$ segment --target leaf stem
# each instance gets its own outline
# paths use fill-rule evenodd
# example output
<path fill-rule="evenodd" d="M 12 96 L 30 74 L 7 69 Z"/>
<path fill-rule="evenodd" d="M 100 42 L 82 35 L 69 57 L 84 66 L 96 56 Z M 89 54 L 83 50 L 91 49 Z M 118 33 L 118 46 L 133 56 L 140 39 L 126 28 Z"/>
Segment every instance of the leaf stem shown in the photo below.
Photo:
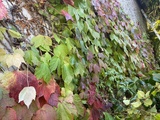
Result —
<path fill-rule="evenodd" d="M 27 86 L 29 87 L 28 75 L 28 64 L 26 64 L 27 66 Z"/>

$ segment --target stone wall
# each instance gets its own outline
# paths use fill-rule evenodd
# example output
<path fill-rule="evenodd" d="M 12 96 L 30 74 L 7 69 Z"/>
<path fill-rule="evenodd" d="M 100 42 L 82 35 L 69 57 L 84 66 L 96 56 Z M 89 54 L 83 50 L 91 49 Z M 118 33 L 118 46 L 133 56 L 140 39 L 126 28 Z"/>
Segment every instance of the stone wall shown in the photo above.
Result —
<path fill-rule="evenodd" d="M 120 4 L 121 2 L 121 6 L 123 10 L 130 18 L 135 24 L 140 26 L 140 28 L 142 31 L 143 32 L 147 31 L 146 30 L 145 18 L 144 20 L 143 16 L 144 15 L 142 15 L 139 7 L 136 1 L 137 0 L 117 0 Z"/>

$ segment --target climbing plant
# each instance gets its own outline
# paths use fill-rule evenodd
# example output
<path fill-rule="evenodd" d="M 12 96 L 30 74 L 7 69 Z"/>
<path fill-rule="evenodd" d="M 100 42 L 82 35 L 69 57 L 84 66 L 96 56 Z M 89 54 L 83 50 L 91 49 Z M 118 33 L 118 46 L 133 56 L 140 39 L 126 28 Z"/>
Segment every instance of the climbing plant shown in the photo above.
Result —
<path fill-rule="evenodd" d="M 60 120 L 85 119 L 95 120 L 107 118 L 113 119 L 113 117 L 118 119 L 123 118 L 132 118 L 132 112 L 128 113 L 129 117 L 125 115 L 128 104 L 134 106 L 127 109 L 134 112 L 142 103 L 146 107 L 150 107 L 152 103 L 150 91 L 143 92 L 142 90 L 139 90 L 139 86 L 145 87 L 142 84 L 141 78 L 145 78 L 142 72 L 151 69 L 143 57 L 143 42 L 145 42 L 141 32 L 122 11 L 119 3 L 115 0 L 109 1 L 91 0 L 62 0 L 64 1 L 58 0 L 54 1 L 50 0 L 49 1 L 36 4 L 34 6 L 42 16 L 49 20 L 52 28 L 52 36 L 38 35 L 33 37 L 22 51 L 22 46 L 13 49 L 12 53 L 8 53 L 4 48 L 0 49 L 0 60 L 2 72 L 0 76 L 1 85 L 0 90 L 0 112 L 0 118 L 5 119 L 10 119 L 12 115 L 14 119 L 31 119 L 35 120 L 40 119 L 56 119 Z M 23 35 L 15 31 L 1 27 L 0 30 L 0 39 L 4 40 L 4 34 L 8 34 L 14 38 L 21 39 Z M 155 83 L 154 91 L 158 93 L 157 88 L 157 83 Z M 46 6 L 46 10 L 42 10 L 42 6 Z M 145 102 L 138 102 L 145 98 Z"/>

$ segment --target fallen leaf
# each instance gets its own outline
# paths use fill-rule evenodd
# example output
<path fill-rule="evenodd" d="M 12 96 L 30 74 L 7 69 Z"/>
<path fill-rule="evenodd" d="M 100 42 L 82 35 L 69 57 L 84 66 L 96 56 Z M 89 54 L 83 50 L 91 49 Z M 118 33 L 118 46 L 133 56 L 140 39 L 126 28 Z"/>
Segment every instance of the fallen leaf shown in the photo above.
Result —
<path fill-rule="evenodd" d="M 24 101 L 25 105 L 29 108 L 30 105 L 33 99 L 34 101 L 36 97 L 36 92 L 35 88 L 31 86 L 32 87 L 24 87 L 19 94 L 19 102 Z"/>
<path fill-rule="evenodd" d="M 66 20 L 69 21 L 67 20 L 72 20 L 73 22 L 73 19 L 71 15 L 67 12 L 65 10 L 61 10 L 62 15 L 65 16 Z"/>

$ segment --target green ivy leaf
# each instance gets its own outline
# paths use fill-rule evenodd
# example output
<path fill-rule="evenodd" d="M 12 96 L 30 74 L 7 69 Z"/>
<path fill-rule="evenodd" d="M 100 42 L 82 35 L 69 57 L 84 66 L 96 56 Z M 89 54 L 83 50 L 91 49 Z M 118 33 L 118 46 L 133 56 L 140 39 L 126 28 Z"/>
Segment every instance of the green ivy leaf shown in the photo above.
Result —
<path fill-rule="evenodd" d="M 53 34 L 55 41 L 56 39 L 57 43 L 60 43 L 61 39 L 54 33 L 54 36 Z"/>
<path fill-rule="evenodd" d="M 78 76 L 80 74 L 82 77 L 85 72 L 85 69 L 83 64 L 79 62 L 78 63 L 77 62 L 74 70 L 76 70 L 74 72 L 75 76 Z"/>
<path fill-rule="evenodd" d="M 44 36 L 40 35 L 36 36 L 31 39 L 31 45 L 32 43 L 35 47 L 36 48 L 40 47 L 43 43 L 44 39 Z"/>
<path fill-rule="evenodd" d="M 26 62 L 32 65 L 39 65 L 40 61 L 40 57 L 39 52 L 36 48 L 32 47 L 31 50 L 27 50 L 25 53 L 25 56 L 24 57 Z"/>
<path fill-rule="evenodd" d="M 113 33 L 110 34 L 110 39 L 113 41 L 117 41 L 115 42 L 119 43 L 119 46 L 121 44 L 120 39 L 121 38 L 119 38 Z"/>
<path fill-rule="evenodd" d="M 66 84 L 70 84 L 73 78 L 74 74 L 73 75 L 73 70 L 70 64 L 68 63 L 64 63 L 62 71 L 62 77 L 63 79 Z"/>
<path fill-rule="evenodd" d="M 52 72 L 56 70 L 59 65 L 60 67 L 60 59 L 57 57 L 55 56 L 51 58 L 51 60 L 49 64 L 51 71 Z"/>
<path fill-rule="evenodd" d="M 137 94 L 139 99 L 143 99 L 145 97 L 145 93 L 142 91 L 138 90 Z"/>
<path fill-rule="evenodd" d="M 152 105 L 152 100 L 151 99 L 148 99 L 144 100 L 144 105 L 147 107 L 151 105 Z"/>
<path fill-rule="evenodd" d="M 73 96 L 74 103 L 76 107 L 78 114 L 82 116 L 84 115 L 84 110 L 83 106 L 82 101 L 79 96 L 80 95 L 76 94 Z"/>
<path fill-rule="evenodd" d="M 22 37 L 20 33 L 12 30 L 8 30 L 9 34 L 14 38 L 21 38 Z"/>
<path fill-rule="evenodd" d="M 49 63 L 50 59 L 51 61 L 51 56 L 47 51 L 42 58 L 41 56 L 41 61 L 48 63 Z"/>
<path fill-rule="evenodd" d="M 77 110 L 74 104 L 68 103 L 64 101 L 63 103 L 62 103 L 67 112 L 71 115 L 73 115 L 77 116 Z"/>
<path fill-rule="evenodd" d="M 43 63 L 43 61 L 40 66 L 36 68 L 35 73 L 35 74 L 38 80 L 39 79 L 45 79 L 43 80 L 47 83 L 50 81 L 51 77 L 51 72 L 47 63 Z"/>
<path fill-rule="evenodd" d="M 159 113 L 155 115 L 155 120 L 160 120 L 160 113 Z"/>
<path fill-rule="evenodd" d="M 68 48 L 65 44 L 61 44 L 57 46 L 54 48 L 54 55 L 58 57 L 62 57 L 63 58 L 69 54 Z"/>
<path fill-rule="evenodd" d="M 3 34 L 6 32 L 6 28 L 2 27 L 0 27 L 0 40 L 3 40 L 4 38 Z"/>
<path fill-rule="evenodd" d="M 131 104 L 134 108 L 138 108 L 142 103 L 138 100 L 138 101 L 131 103 Z"/>
<path fill-rule="evenodd" d="M 58 105 L 57 111 L 58 119 L 61 120 L 70 120 L 74 117 L 71 116 L 73 115 L 69 113 L 65 108 L 62 103 L 59 102 Z"/>
<path fill-rule="evenodd" d="M 66 40 L 67 46 L 69 51 L 71 51 L 73 47 L 73 45 L 68 37 Z"/>
<path fill-rule="evenodd" d="M 33 37 L 31 40 L 31 44 L 33 44 L 37 49 L 38 47 L 43 51 L 50 51 L 50 46 L 52 45 L 52 41 L 50 37 L 41 35 L 40 35 Z"/>
<path fill-rule="evenodd" d="M 80 21 L 77 21 L 77 24 L 76 24 L 80 32 L 82 32 L 83 28 L 84 28 L 84 24 Z"/>
<path fill-rule="evenodd" d="M 152 73 L 153 79 L 154 81 L 159 82 L 160 82 L 160 73 L 156 73 L 158 74 L 155 73 L 153 75 Z"/>
<path fill-rule="evenodd" d="M 102 113 L 104 114 L 105 118 L 105 120 L 114 120 L 114 118 L 107 112 Z"/>
<path fill-rule="evenodd" d="M 95 39 L 99 39 L 100 38 L 100 34 L 94 30 L 93 29 L 89 29 L 90 31 L 90 32 L 94 38 Z"/>

